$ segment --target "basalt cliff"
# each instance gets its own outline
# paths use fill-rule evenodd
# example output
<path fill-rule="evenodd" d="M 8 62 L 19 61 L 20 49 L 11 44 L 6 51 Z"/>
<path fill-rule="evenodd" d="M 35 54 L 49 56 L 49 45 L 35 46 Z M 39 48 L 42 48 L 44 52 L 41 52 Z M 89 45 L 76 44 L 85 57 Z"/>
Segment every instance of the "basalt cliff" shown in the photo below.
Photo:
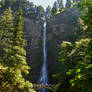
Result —
<path fill-rule="evenodd" d="M 76 28 L 78 17 L 79 19 L 80 14 L 76 8 L 72 8 L 70 9 L 62 12 L 62 13 L 52 16 L 50 20 L 47 23 L 47 62 L 49 77 L 49 82 L 52 83 L 56 83 L 56 81 L 53 77 L 52 75 L 56 72 L 56 70 L 58 63 L 57 59 L 58 57 L 59 49 L 60 51 L 62 41 L 69 41 L 74 42 L 76 38 L 75 34 L 74 30 L 75 32 L 75 26 Z M 24 29 L 25 37 L 27 41 L 27 45 L 25 49 L 26 49 L 27 53 L 27 60 L 29 65 L 31 66 L 30 75 L 29 75 L 32 82 L 34 83 L 36 82 L 37 84 L 37 81 L 40 75 L 41 65 L 42 67 L 43 55 L 42 47 L 43 31 L 43 21 L 39 20 L 33 20 L 26 18 L 25 19 L 25 24 Z"/>

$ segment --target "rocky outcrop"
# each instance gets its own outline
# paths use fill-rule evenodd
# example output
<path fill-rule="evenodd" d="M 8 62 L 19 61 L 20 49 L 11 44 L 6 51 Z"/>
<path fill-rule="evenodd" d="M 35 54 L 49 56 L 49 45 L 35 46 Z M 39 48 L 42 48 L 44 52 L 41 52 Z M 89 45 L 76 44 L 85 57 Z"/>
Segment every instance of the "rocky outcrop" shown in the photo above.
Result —
<path fill-rule="evenodd" d="M 58 57 L 58 56 L 60 49 L 62 41 L 69 41 L 74 42 L 76 38 L 75 34 L 74 36 L 74 31 L 77 24 L 77 19 L 79 18 L 80 14 L 76 8 L 72 8 L 72 9 L 67 10 L 63 12 L 60 14 L 58 14 L 52 17 L 48 23 L 47 28 L 47 47 L 48 51 L 47 49 L 48 57 L 47 55 L 48 60 L 47 58 L 48 62 L 49 78 L 49 82 L 53 83 L 54 81 L 54 84 L 56 80 L 53 80 L 52 74 L 54 74 L 57 68 L 58 62 L 57 63 Z"/>
<path fill-rule="evenodd" d="M 42 62 L 43 57 L 42 53 L 43 55 L 42 50 L 42 33 L 43 27 L 42 29 L 43 23 L 43 22 L 39 20 L 33 20 L 26 18 L 24 18 L 24 29 L 25 37 L 27 41 L 27 46 L 25 48 L 27 52 L 27 59 L 28 63 L 31 68 L 29 78 L 30 76 L 31 81 L 36 83 L 38 79 L 38 78 L 40 75 L 40 69 Z"/>
<path fill-rule="evenodd" d="M 58 63 L 58 53 L 59 53 L 62 41 L 69 41 L 74 42 L 76 38 L 75 34 L 74 33 L 75 28 L 77 24 L 77 19 L 79 18 L 80 14 L 76 8 L 72 8 L 54 16 L 53 16 L 47 24 L 47 62 L 48 66 L 49 80 L 50 83 L 55 83 L 58 81 L 56 80 L 51 76 L 56 72 L 56 71 Z M 42 43 L 43 37 L 42 32 L 43 34 L 43 22 L 39 20 L 31 20 L 27 18 L 25 18 L 25 23 L 24 27 L 25 37 L 27 41 L 27 45 L 25 49 L 26 49 L 27 53 L 27 59 L 28 63 L 31 67 L 30 74 L 29 76 L 31 80 L 33 83 L 37 83 L 38 79 L 39 75 L 40 77 L 40 72 L 42 64 L 43 58 Z"/>

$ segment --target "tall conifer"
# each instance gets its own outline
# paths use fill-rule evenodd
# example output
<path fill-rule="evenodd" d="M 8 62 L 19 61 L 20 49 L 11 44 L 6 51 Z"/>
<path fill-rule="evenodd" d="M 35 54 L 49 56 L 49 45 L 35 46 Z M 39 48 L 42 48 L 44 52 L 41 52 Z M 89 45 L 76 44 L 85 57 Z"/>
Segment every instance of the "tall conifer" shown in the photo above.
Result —
<path fill-rule="evenodd" d="M 51 10 L 52 15 L 55 15 L 58 11 L 58 6 L 56 1 L 55 0 L 53 7 L 52 8 L 52 12 Z"/>
<path fill-rule="evenodd" d="M 66 6 L 66 9 L 70 8 L 72 3 L 71 0 L 67 0 L 66 3 L 65 8 Z"/>
<path fill-rule="evenodd" d="M 1 24 L 0 25 L 0 29 L 2 36 L 1 38 L 3 47 L 4 54 L 3 55 L 3 59 L 2 61 L 3 65 L 7 67 L 7 69 L 5 73 L 4 71 L 3 77 L 3 81 L 7 82 L 8 85 L 10 85 L 12 90 L 18 89 L 17 91 L 19 92 L 19 89 L 27 92 L 34 92 L 33 87 L 32 89 L 32 85 L 28 80 L 27 82 L 23 76 L 23 74 L 29 74 L 28 69 L 29 69 L 31 68 L 27 65 L 26 58 L 26 51 L 24 50 L 25 42 L 24 38 L 23 37 L 23 25 L 24 23 L 21 10 L 15 15 L 15 19 L 12 14 L 11 8 L 10 8 L 8 9 L 4 12 L 4 17 L 3 15 L 1 21 L 0 19 Z"/>
<path fill-rule="evenodd" d="M 63 0 L 57 0 L 58 4 L 59 11 L 63 11 L 61 10 L 64 9 Z"/>

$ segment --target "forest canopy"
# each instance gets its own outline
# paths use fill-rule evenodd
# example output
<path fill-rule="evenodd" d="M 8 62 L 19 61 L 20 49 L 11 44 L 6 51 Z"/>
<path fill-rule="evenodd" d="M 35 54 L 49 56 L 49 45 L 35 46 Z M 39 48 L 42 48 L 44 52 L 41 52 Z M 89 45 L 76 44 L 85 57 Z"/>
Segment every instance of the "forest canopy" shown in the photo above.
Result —
<path fill-rule="evenodd" d="M 56 80 L 55 88 L 53 88 L 53 92 L 92 92 L 92 0 L 66 0 L 66 3 L 64 7 L 63 0 L 59 0 L 55 1 L 52 7 L 49 4 L 45 11 L 45 8 L 40 5 L 38 6 L 34 4 L 34 3 L 27 0 L 1 0 L 0 3 L 0 92 L 36 92 L 33 85 L 28 77 L 29 72 L 31 68 L 28 64 L 27 59 L 27 52 L 25 48 L 28 46 L 24 31 L 24 27 L 25 23 L 24 24 L 24 19 L 27 18 L 33 23 L 38 23 L 38 20 L 40 20 L 42 24 L 44 22 L 43 18 L 45 15 L 45 21 L 46 21 L 48 25 L 52 19 L 52 22 L 55 18 L 58 20 L 56 17 L 60 14 L 59 20 L 61 20 L 62 15 L 65 11 L 66 14 L 72 11 L 72 9 L 77 9 L 77 10 L 80 14 L 76 24 L 77 24 L 75 30 L 74 29 L 74 34 L 76 37 L 75 41 L 71 42 L 70 42 L 60 39 L 58 40 L 61 40 L 59 44 L 61 44 L 61 46 L 58 53 L 52 50 L 53 54 L 57 54 L 58 58 L 56 58 L 58 65 L 56 70 L 53 70 L 57 73 L 52 75 Z M 51 25 L 53 26 L 53 30 L 50 30 L 50 32 L 54 30 L 55 27 L 57 33 L 60 28 L 60 24 L 62 26 L 59 21 L 55 26 Z M 58 46 L 54 45 L 57 47 L 51 46 L 55 49 L 60 47 Z M 39 45 L 41 41 L 42 43 L 41 37 L 40 38 Z M 39 49 L 37 46 L 35 50 Z M 48 31 L 47 29 L 47 35 L 49 32 Z M 52 36 L 51 33 L 49 38 Z M 42 31 L 43 27 L 41 29 L 42 35 Z M 63 23 L 63 25 L 67 25 L 65 24 Z M 34 42 L 36 43 L 38 40 Z M 35 26 L 31 26 L 34 27 L 35 29 Z M 45 26 L 48 27 L 48 26 L 49 25 Z M 56 44 L 56 42 L 53 43 Z M 47 47 L 46 50 L 48 50 Z M 48 57 L 45 58 L 48 59 Z M 48 84 L 44 85 L 47 86 L 47 85 Z M 39 61 L 38 59 L 37 62 Z"/>

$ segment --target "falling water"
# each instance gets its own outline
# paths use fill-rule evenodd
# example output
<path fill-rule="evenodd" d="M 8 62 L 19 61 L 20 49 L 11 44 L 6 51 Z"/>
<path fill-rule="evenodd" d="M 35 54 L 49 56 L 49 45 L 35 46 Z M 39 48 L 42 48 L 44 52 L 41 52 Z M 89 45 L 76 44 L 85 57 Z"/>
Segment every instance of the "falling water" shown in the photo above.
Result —
<path fill-rule="evenodd" d="M 39 80 L 39 84 L 44 84 L 44 85 L 48 84 L 48 79 L 47 66 L 47 59 L 46 46 L 46 22 L 44 22 L 43 36 L 43 66 L 42 64 L 41 74 Z M 44 89 L 42 89 L 38 92 L 47 92 L 47 90 L 43 88 Z"/>

